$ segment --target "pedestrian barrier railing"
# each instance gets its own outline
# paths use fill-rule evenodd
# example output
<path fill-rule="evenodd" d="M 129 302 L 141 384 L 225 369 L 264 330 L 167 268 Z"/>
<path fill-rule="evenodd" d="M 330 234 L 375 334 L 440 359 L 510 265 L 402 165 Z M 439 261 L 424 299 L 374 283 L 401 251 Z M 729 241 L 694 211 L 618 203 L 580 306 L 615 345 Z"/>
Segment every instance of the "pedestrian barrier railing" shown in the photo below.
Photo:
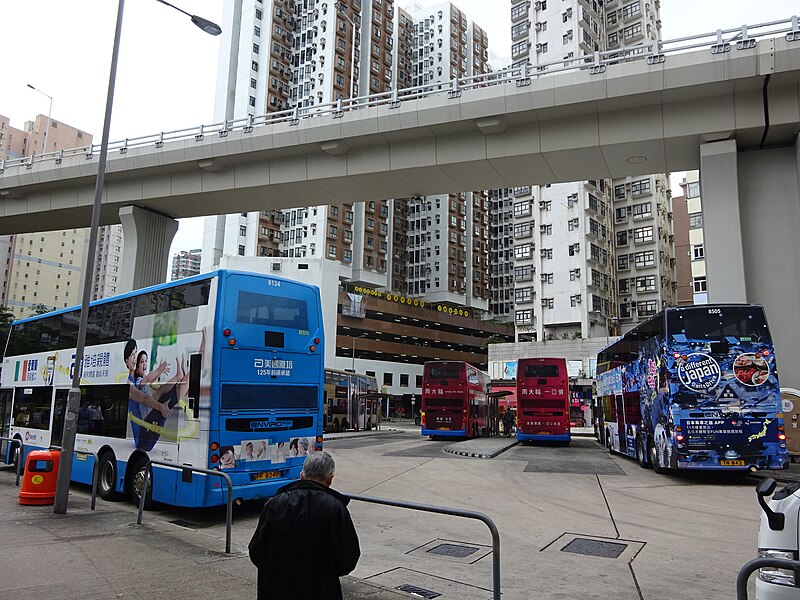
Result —
<path fill-rule="evenodd" d="M 737 600 L 748 600 L 747 586 L 749 578 L 754 571 L 765 567 L 769 567 L 790 570 L 794 571 L 795 581 L 798 581 L 800 577 L 800 561 L 776 558 L 758 558 L 750 561 L 743 566 L 737 577 L 736 586 Z"/>
<path fill-rule="evenodd" d="M 215 476 L 223 478 L 227 485 L 227 502 L 226 545 L 225 553 L 230 554 L 231 550 L 233 502 L 233 488 L 232 481 L 229 475 L 219 470 L 213 470 L 186 465 L 180 465 L 173 463 L 149 459 L 145 467 L 145 475 L 140 495 L 139 509 L 137 520 L 138 525 L 142 524 L 143 513 L 151 476 L 151 464 L 184 472 L 192 472 Z"/>
<path fill-rule="evenodd" d="M 343 493 L 343 495 L 353 500 L 426 512 L 442 514 L 479 520 L 486 524 L 492 535 L 492 582 L 493 600 L 500 600 L 501 596 L 500 567 L 500 539 L 498 529 L 492 520 L 484 514 L 479 512 L 461 509 L 381 498 L 352 494 Z"/>
<path fill-rule="evenodd" d="M 166 142 L 185 140 L 204 141 L 207 134 L 225 138 L 231 131 L 240 130 L 245 134 L 252 133 L 256 127 L 279 124 L 298 125 L 302 119 L 326 115 L 338 119 L 346 112 L 368 107 L 385 106 L 389 109 L 397 109 L 404 102 L 445 94 L 450 100 L 460 98 L 465 90 L 469 90 L 507 84 L 523 87 L 530 85 L 532 79 L 556 73 L 584 70 L 592 75 L 603 74 L 608 66 L 636 61 L 645 61 L 649 64 L 665 63 L 667 56 L 707 47 L 712 55 L 730 52 L 733 43 L 738 51 L 755 48 L 756 40 L 783 35 L 788 42 L 800 42 L 800 25 L 797 15 L 786 19 L 728 29 L 668 40 L 650 41 L 639 45 L 596 52 L 590 54 L 531 65 L 516 65 L 493 72 L 453 79 L 448 82 L 392 90 L 355 98 L 339 99 L 334 102 L 309 106 L 297 106 L 291 109 L 173 131 L 152 134 L 108 143 L 108 150 L 116 150 L 121 154 L 126 154 L 130 148 L 141 147 L 163 148 Z M 97 144 L 0 161 L 0 174 L 12 167 L 31 169 L 35 163 L 50 161 L 57 165 L 62 163 L 65 156 L 83 156 L 90 161 L 101 147 Z"/>
<path fill-rule="evenodd" d="M 2 454 L 3 462 L 6 464 L 10 464 L 7 458 L 13 455 L 13 447 L 15 443 L 19 448 L 19 453 L 18 458 L 15 462 L 16 482 L 16 486 L 19 487 L 22 465 L 24 454 L 24 444 L 21 439 L 17 438 L 4 437 L 0 437 L 0 442 L 7 442 L 8 444 Z"/>
<path fill-rule="evenodd" d="M 93 464 L 92 481 L 92 489 L 90 509 L 95 511 L 96 507 L 97 488 L 99 475 L 99 458 L 96 453 L 76 450 L 73 454 L 83 454 L 89 456 L 93 456 L 94 460 Z M 62 451 L 61 446 L 51 445 L 49 449 L 54 450 Z"/>

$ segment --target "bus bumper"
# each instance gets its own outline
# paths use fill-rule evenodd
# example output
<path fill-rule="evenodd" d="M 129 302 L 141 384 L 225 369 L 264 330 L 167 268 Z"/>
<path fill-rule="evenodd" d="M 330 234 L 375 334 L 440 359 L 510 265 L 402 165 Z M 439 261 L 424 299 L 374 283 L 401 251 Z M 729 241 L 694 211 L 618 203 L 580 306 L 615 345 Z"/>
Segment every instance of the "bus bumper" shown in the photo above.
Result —
<path fill-rule="evenodd" d="M 571 442 L 571 437 L 570 433 L 560 434 L 527 434 L 518 431 L 517 438 L 519 441 L 552 442 Z"/>
<path fill-rule="evenodd" d="M 428 429 L 423 427 L 421 430 L 421 435 L 424 436 L 450 437 L 457 438 L 462 438 L 466 436 L 466 432 L 462 429 L 463 430 L 448 430 Z"/>

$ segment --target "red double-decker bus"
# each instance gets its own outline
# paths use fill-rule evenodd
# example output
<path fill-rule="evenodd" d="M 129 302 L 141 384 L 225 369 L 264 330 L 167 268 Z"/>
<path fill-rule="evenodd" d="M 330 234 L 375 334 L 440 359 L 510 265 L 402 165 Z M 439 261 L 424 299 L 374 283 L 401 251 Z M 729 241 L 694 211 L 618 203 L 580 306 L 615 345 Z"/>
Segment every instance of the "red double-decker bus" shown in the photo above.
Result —
<path fill-rule="evenodd" d="M 517 371 L 517 437 L 521 442 L 532 441 L 551 441 L 570 442 L 570 398 L 566 360 L 562 358 L 526 358 L 518 360 Z"/>
<path fill-rule="evenodd" d="M 421 413 L 421 433 L 432 438 L 439 437 L 477 437 L 490 435 L 493 431 L 492 419 L 496 417 L 496 398 L 491 397 L 489 392 L 490 380 L 488 374 L 463 361 L 429 361 L 424 364 L 422 388 Z"/>

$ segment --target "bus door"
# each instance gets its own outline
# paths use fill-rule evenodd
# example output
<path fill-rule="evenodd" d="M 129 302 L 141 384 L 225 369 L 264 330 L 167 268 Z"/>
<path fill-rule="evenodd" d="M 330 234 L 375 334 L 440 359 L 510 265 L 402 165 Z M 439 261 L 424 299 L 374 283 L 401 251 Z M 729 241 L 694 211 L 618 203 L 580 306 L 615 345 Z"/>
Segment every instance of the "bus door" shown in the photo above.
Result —
<path fill-rule="evenodd" d="M 51 445 L 56 446 L 61 446 L 64 422 L 64 419 L 69 389 L 57 389 L 55 393 L 55 398 L 53 422 L 51 436 Z"/>
<path fill-rule="evenodd" d="M 615 396 L 615 408 L 617 420 L 617 432 L 618 450 L 621 452 L 626 452 L 625 431 L 626 433 L 625 423 L 624 400 L 624 395 L 619 394 Z"/>
<path fill-rule="evenodd" d="M 13 396 L 13 389 L 4 389 L 0 391 L 0 437 L 9 437 L 11 420 L 11 404 Z M 10 447 L 10 443 L 4 441 L 0 443 L 0 461 L 4 462 L 8 464 L 11 458 L 8 454 Z"/>
<path fill-rule="evenodd" d="M 4 389 L 0 391 L 0 437 L 9 437 L 11 420 L 11 403 L 13 396 L 13 389 Z"/>

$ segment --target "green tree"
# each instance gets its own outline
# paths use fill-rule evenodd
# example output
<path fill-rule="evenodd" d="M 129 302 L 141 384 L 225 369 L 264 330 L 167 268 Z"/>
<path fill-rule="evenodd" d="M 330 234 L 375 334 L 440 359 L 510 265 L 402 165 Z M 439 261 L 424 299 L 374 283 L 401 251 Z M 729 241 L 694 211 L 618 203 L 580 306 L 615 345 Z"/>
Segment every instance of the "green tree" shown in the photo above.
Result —
<path fill-rule="evenodd" d="M 0 306 L 0 355 L 4 355 L 7 340 L 11 325 L 15 317 L 9 308 L 5 306 Z"/>
<path fill-rule="evenodd" d="M 52 308 L 44 304 L 39 303 L 32 306 L 31 309 L 32 313 L 31 316 L 36 316 L 46 314 L 52 311 Z"/>

